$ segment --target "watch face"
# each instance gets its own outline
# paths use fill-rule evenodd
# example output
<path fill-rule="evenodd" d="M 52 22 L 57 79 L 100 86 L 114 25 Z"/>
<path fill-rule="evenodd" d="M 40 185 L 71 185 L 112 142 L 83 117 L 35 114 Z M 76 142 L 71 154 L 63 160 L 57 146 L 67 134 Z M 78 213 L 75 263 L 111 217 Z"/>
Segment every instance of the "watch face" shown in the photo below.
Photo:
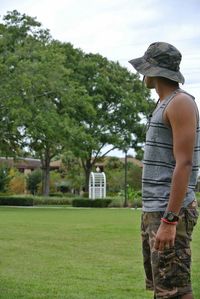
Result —
<path fill-rule="evenodd" d="M 164 218 L 170 222 L 173 222 L 178 221 L 179 217 L 175 214 L 172 212 L 167 212 L 164 214 Z"/>
<path fill-rule="evenodd" d="M 168 213 L 167 218 L 169 221 L 173 221 L 174 219 L 174 215 L 172 213 Z"/>

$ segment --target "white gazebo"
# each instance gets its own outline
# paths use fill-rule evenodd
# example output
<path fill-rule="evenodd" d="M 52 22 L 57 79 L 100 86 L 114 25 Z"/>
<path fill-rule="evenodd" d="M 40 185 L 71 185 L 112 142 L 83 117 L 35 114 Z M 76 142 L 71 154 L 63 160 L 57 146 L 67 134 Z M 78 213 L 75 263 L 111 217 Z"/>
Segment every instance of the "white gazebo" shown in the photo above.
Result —
<path fill-rule="evenodd" d="M 89 198 L 92 199 L 102 198 L 106 198 L 106 177 L 104 172 L 92 172 L 90 173 L 89 186 Z"/>

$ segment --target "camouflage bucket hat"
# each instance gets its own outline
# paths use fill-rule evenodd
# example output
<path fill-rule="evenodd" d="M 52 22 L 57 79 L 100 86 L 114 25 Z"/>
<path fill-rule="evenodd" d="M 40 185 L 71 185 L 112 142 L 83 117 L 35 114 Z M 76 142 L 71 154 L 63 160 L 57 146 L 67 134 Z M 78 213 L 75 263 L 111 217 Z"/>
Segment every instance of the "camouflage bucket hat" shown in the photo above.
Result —
<path fill-rule="evenodd" d="M 140 73 L 145 76 L 152 77 L 164 77 L 177 82 L 184 84 L 185 80 L 179 69 L 180 64 L 182 56 L 180 52 L 175 47 L 170 44 L 162 42 L 155 42 L 150 45 L 144 55 L 144 56 L 129 61 L 136 70 Z"/>

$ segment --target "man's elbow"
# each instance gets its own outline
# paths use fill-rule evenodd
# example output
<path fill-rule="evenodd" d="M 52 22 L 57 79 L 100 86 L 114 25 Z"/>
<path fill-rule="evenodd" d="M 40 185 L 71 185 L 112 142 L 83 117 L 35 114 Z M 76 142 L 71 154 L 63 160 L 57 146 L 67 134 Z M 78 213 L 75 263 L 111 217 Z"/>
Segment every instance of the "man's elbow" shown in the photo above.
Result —
<path fill-rule="evenodd" d="M 188 169 L 186 170 L 191 171 L 193 164 L 193 163 L 192 159 L 179 159 L 181 160 L 176 161 L 176 167 L 179 167 L 183 169 Z"/>

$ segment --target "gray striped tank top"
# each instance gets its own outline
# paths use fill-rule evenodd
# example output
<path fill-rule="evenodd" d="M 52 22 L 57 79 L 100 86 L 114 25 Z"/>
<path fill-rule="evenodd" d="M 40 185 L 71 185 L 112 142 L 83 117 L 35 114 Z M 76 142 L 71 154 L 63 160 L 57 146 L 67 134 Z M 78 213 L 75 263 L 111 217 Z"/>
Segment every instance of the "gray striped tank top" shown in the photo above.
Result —
<path fill-rule="evenodd" d="M 188 94 L 194 101 L 194 97 L 190 95 L 181 89 L 177 89 L 176 91 L 159 103 L 159 104 L 153 113 L 148 126 L 147 131 L 143 165 L 142 189 L 143 211 L 149 212 L 158 211 L 163 211 L 166 209 L 168 202 L 170 193 L 171 181 L 176 162 L 173 153 L 173 146 L 172 131 L 170 127 L 164 124 L 163 119 L 163 113 L 166 107 L 176 94 L 180 92 Z M 195 199 L 195 195 L 194 191 L 196 185 L 200 161 L 199 157 L 200 145 L 200 131 L 198 125 L 196 140 L 193 157 L 193 165 L 188 187 L 186 195 L 184 199 L 183 206 L 186 206 Z"/>

